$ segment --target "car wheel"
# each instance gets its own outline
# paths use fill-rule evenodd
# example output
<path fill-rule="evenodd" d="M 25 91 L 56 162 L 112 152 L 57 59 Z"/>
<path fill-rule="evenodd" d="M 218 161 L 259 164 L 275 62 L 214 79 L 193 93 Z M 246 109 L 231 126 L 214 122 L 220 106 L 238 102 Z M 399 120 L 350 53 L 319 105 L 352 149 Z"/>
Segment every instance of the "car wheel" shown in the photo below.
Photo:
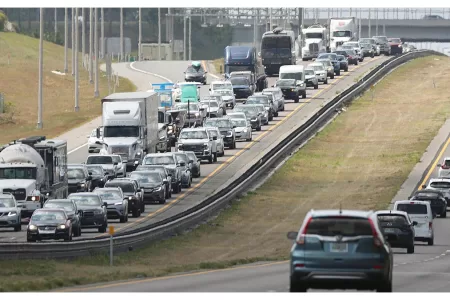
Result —
<path fill-rule="evenodd" d="M 261 126 L 260 123 L 256 129 L 256 131 L 261 131 Z"/>
<path fill-rule="evenodd" d="M 434 237 L 433 237 L 429 239 L 428 240 L 428 245 L 430 246 L 434 245 Z"/>
<path fill-rule="evenodd" d="M 141 206 L 141 213 L 144 213 L 145 211 L 145 205 L 144 201 L 142 201 Z"/>
<path fill-rule="evenodd" d="M 330 76 L 330 79 L 334 79 L 335 75 L 334 74 Z"/>
<path fill-rule="evenodd" d="M 306 97 L 306 91 L 304 91 L 302 95 L 302 98 L 305 99 Z"/>
<path fill-rule="evenodd" d="M 162 199 L 164 200 L 159 200 L 159 204 L 165 204 L 166 203 L 166 199 Z"/>
<path fill-rule="evenodd" d="M 374 58 L 375 55 L 373 54 L 372 53 L 371 58 Z"/>
<path fill-rule="evenodd" d="M 67 235 L 67 236 L 64 237 L 64 241 L 71 241 L 72 239 L 72 233 L 70 229 L 69 230 L 69 231 Z"/>
<path fill-rule="evenodd" d="M 125 223 L 126 221 L 126 217 L 124 216 L 122 216 L 119 218 L 120 222 L 121 223 Z"/>
<path fill-rule="evenodd" d="M 357 62 L 356 60 L 355 65 L 358 65 L 358 61 Z"/>
<path fill-rule="evenodd" d="M 36 240 L 32 239 L 27 237 L 27 242 L 36 242 Z"/>
<path fill-rule="evenodd" d="M 307 292 L 307 287 L 301 284 L 297 283 L 295 283 L 291 282 L 289 292 L 298 293 L 303 292 L 303 293 Z"/>
<path fill-rule="evenodd" d="M 80 226 L 77 226 L 74 231 L 73 235 L 74 237 L 78 237 L 80 232 L 79 227 Z"/>
<path fill-rule="evenodd" d="M 217 152 L 213 154 L 213 162 L 217 162 Z"/>
<path fill-rule="evenodd" d="M 17 232 L 21 231 L 21 227 L 20 220 L 18 225 L 14 227 L 14 231 Z"/>
<path fill-rule="evenodd" d="M 139 217 L 140 215 L 140 210 L 136 208 L 133 208 L 132 212 L 132 216 L 135 218 Z"/>
<path fill-rule="evenodd" d="M 348 66 L 345 70 L 345 72 L 348 72 Z"/>
<path fill-rule="evenodd" d="M 392 282 L 391 280 L 389 281 L 383 281 L 380 285 L 376 290 L 378 292 L 392 292 Z"/>
<path fill-rule="evenodd" d="M 338 76 L 340 76 L 340 70 L 335 74 Z"/>
<path fill-rule="evenodd" d="M 105 233 L 107 228 L 107 224 L 103 224 L 99 229 L 98 227 L 98 231 L 101 233 Z"/>
<path fill-rule="evenodd" d="M 300 95 L 296 95 L 294 101 L 296 103 L 298 103 L 300 98 Z"/>
<path fill-rule="evenodd" d="M 79 225 L 78 228 L 78 237 L 81 236 L 82 232 L 81 225 Z"/>
<path fill-rule="evenodd" d="M 316 84 L 315 86 L 314 84 L 314 89 L 318 89 L 318 84 Z"/>
<path fill-rule="evenodd" d="M 213 161 L 213 155 L 211 154 L 208 158 L 208 162 L 211 164 Z"/>
<path fill-rule="evenodd" d="M 410 246 L 407 248 L 407 253 L 409 254 L 413 254 L 414 252 L 414 244 Z"/>
<path fill-rule="evenodd" d="M 270 115 L 269 117 L 269 121 L 272 121 L 273 119 L 273 115 Z"/>

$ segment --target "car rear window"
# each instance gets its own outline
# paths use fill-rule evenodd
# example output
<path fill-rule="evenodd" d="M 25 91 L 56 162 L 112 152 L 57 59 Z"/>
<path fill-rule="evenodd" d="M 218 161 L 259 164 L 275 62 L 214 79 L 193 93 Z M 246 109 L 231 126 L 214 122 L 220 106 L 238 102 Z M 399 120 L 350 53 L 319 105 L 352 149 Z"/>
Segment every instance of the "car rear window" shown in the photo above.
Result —
<path fill-rule="evenodd" d="M 413 197 L 417 199 L 435 199 L 439 197 L 439 193 L 427 192 L 418 192 L 414 194 Z"/>
<path fill-rule="evenodd" d="M 381 226 L 383 227 L 402 226 L 407 225 L 408 223 L 405 217 L 401 215 L 378 215 L 378 220 Z"/>
<path fill-rule="evenodd" d="M 372 235 L 372 229 L 368 220 L 369 219 L 353 218 L 314 218 L 309 224 L 307 228 L 306 234 L 326 236 L 337 236 L 335 235 L 349 236 Z"/>
<path fill-rule="evenodd" d="M 427 208 L 427 206 L 423 204 L 398 204 L 396 209 L 400 211 L 403 211 L 408 213 L 409 214 L 421 214 L 425 215 L 428 213 Z"/>
<path fill-rule="evenodd" d="M 437 188 L 449 188 L 450 190 L 450 182 L 432 182 L 430 185 L 430 187 Z"/>

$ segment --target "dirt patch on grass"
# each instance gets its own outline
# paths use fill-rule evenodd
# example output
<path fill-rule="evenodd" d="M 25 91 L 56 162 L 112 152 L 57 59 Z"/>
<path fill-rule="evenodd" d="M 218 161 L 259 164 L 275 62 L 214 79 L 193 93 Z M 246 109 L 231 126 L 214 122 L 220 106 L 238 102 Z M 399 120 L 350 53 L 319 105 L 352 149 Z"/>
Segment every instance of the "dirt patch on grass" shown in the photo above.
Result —
<path fill-rule="evenodd" d="M 64 65 L 64 47 L 44 41 L 43 119 L 44 125 L 44 130 L 37 130 L 38 68 L 39 40 L 27 36 L 14 33 L 0 33 L 0 68 L 1 72 L 0 93 L 4 93 L 7 111 L 5 115 L 0 115 L 0 128 L 3 133 L 0 138 L 0 143 L 5 143 L 18 138 L 34 135 L 45 135 L 49 137 L 55 137 L 96 117 L 101 114 L 100 98 L 94 98 L 94 85 L 89 83 L 89 74 L 81 65 L 81 54 L 79 58 L 79 112 L 74 112 L 74 79 L 71 75 L 72 56 L 69 48 L 68 54 L 69 62 L 69 74 L 64 76 L 54 74 L 50 71 L 57 70 L 63 73 Z M 130 91 L 135 91 L 134 85 L 126 79 L 120 77 L 120 84 L 115 92 Z M 106 96 L 108 92 L 107 80 L 103 73 L 99 73 L 99 85 L 100 97 Z"/>
<path fill-rule="evenodd" d="M 212 63 L 215 69 L 215 74 L 219 74 L 223 73 L 224 71 L 224 58 L 220 58 L 212 61 Z M 222 69 L 222 72 L 221 71 Z"/>
<path fill-rule="evenodd" d="M 450 89 L 446 79 L 450 74 L 450 58 L 430 57 L 415 60 L 399 68 L 375 86 L 375 94 L 367 93 L 298 152 L 260 188 L 238 201 L 213 220 L 184 235 L 172 238 L 115 258 L 115 268 L 108 267 L 109 260 L 106 256 L 85 258 L 71 262 L 38 262 L 14 261 L 0 262 L 0 291 L 47 288 L 129 278 L 157 276 L 182 271 L 228 267 L 233 265 L 263 260 L 287 259 L 291 243 L 286 238 L 286 231 L 297 230 L 308 210 L 328 208 L 377 209 L 386 207 L 441 126 L 450 115 Z M 48 267 L 48 271 L 41 273 L 43 263 Z"/>

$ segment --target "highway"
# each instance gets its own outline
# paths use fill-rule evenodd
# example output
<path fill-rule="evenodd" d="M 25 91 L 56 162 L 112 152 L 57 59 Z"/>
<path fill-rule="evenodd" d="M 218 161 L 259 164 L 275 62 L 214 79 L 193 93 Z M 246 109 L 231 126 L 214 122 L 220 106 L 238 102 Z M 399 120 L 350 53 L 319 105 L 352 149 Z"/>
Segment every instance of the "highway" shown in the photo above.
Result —
<path fill-rule="evenodd" d="M 287 261 L 247 265 L 228 269 L 208 271 L 133 281 L 103 284 L 86 287 L 72 288 L 62 291 L 105 292 L 289 292 L 289 265 Z M 435 232 L 435 243 L 432 247 L 420 242 L 415 242 L 415 254 L 407 254 L 405 249 L 394 248 L 394 263 L 393 292 L 450 292 L 450 230 L 450 217 L 444 219 L 436 218 L 433 225 Z M 450 136 L 445 137 L 442 147 L 435 147 L 432 152 L 424 154 L 432 156 L 431 163 L 426 170 L 422 170 L 423 175 L 419 187 L 428 182 L 430 178 L 438 177 L 438 169 L 436 165 L 442 162 L 444 157 L 450 157 Z M 308 292 L 329 292 L 326 290 L 308 290 Z M 288 255 L 289 249 L 285 249 Z"/>
<path fill-rule="evenodd" d="M 307 99 L 301 99 L 300 103 L 295 103 L 291 100 L 286 101 L 285 110 L 259 132 L 253 132 L 253 142 L 237 142 L 237 149 L 231 150 L 226 149 L 224 157 L 218 158 L 217 162 L 212 164 L 202 163 L 201 167 L 202 177 L 193 179 L 192 187 L 188 189 L 183 189 L 182 193 L 174 195 L 169 199 L 165 205 L 147 205 L 145 213 L 139 218 L 130 218 L 128 222 L 122 224 L 115 220 L 109 220 L 110 224 L 115 226 L 116 232 L 122 232 L 156 222 L 181 212 L 199 203 L 209 195 L 220 189 L 247 170 L 252 163 L 261 157 L 282 139 L 295 126 L 305 121 L 338 93 L 354 83 L 355 79 L 359 77 L 386 59 L 384 56 L 372 58 L 367 58 L 357 66 L 350 66 L 349 72 L 343 72 L 333 80 L 329 80 L 328 85 L 319 84 L 319 89 L 307 88 Z M 173 82 L 183 81 L 184 77 L 183 73 L 189 63 L 185 61 L 146 61 L 132 63 L 128 69 L 120 75 L 128 77 L 139 87 L 145 86 L 147 80 L 156 83 L 167 81 L 161 78 L 169 79 Z M 15 232 L 10 229 L 0 229 L 0 242 L 21 242 L 26 240 L 26 225 L 22 225 L 22 232 Z M 88 155 L 87 145 L 76 147 L 69 154 L 69 163 L 84 163 Z M 107 234 L 100 234 L 94 229 L 84 229 L 82 235 L 74 240 L 104 236 Z M 201 96 L 207 95 L 210 81 L 217 80 L 212 74 L 208 74 L 208 85 L 201 87 Z M 269 86 L 274 85 L 276 78 L 269 78 Z M 312 62 L 305 62 L 299 61 L 298 64 L 306 65 Z"/>

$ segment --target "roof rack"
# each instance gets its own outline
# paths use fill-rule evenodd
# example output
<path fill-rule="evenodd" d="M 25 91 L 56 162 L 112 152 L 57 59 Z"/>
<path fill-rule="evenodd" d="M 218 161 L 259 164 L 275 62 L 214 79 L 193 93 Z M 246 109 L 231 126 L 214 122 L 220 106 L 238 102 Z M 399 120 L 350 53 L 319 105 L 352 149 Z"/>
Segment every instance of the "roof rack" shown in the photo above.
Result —
<path fill-rule="evenodd" d="M 273 33 L 278 34 L 283 31 L 283 28 L 281 27 L 277 27 L 273 29 Z"/>

